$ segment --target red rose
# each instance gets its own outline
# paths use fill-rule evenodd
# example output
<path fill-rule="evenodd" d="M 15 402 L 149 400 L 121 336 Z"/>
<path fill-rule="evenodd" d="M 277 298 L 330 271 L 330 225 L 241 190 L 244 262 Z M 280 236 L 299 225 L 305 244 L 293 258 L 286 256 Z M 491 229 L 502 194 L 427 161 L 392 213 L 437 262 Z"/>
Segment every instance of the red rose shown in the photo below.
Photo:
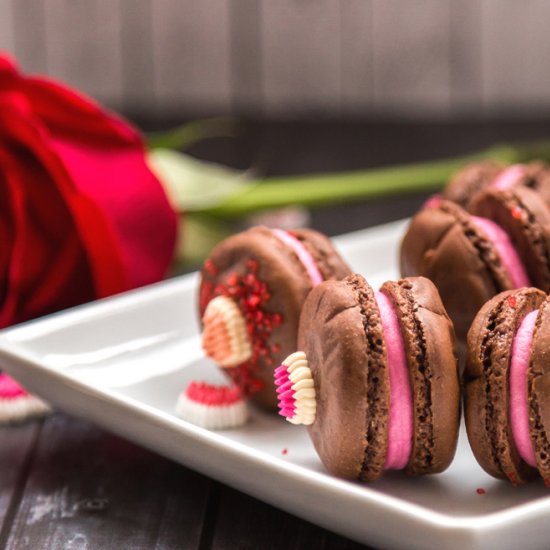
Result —
<path fill-rule="evenodd" d="M 160 280 L 165 275 L 173 254 L 178 221 L 161 185 L 145 163 L 143 142 L 138 132 L 123 120 L 104 111 L 94 102 L 59 84 L 46 79 L 22 76 L 10 59 L 0 56 L 0 326 L 6 326 L 70 306 Z"/>

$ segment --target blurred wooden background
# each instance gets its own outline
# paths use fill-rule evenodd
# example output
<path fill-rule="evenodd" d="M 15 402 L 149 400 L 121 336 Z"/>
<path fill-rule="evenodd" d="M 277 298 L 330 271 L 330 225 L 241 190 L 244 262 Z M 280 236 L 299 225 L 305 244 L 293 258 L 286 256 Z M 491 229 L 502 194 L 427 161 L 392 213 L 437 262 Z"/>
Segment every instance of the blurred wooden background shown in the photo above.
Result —
<path fill-rule="evenodd" d="M 397 117 L 450 119 L 471 116 L 539 117 L 550 113 L 550 1 L 544 0 L 23 0 L 0 0 L 0 48 L 15 54 L 25 71 L 51 74 L 78 87 L 105 103 L 129 114 L 195 116 L 227 114 L 282 118 L 311 117 Z"/>

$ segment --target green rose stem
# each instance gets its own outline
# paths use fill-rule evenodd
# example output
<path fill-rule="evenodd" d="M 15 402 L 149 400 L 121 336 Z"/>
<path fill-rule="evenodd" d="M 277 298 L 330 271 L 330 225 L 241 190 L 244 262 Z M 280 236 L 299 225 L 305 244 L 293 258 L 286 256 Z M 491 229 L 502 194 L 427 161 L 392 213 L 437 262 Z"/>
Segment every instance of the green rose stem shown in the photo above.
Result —
<path fill-rule="evenodd" d="M 527 144 L 494 146 L 470 155 L 427 162 L 349 172 L 260 178 L 249 172 L 240 172 L 230 168 L 201 161 L 166 147 L 153 147 L 149 154 L 150 165 L 160 178 L 182 218 L 180 225 L 180 237 L 175 266 L 176 272 L 198 265 L 212 247 L 235 229 L 235 222 L 259 211 L 290 206 L 310 207 L 359 200 L 367 200 L 405 193 L 432 192 L 440 190 L 453 174 L 464 165 L 475 160 L 492 159 L 505 164 L 521 163 L 537 159 L 550 162 L 550 140 Z M 217 121 L 209 128 L 205 129 L 200 126 L 179 130 L 166 137 L 158 136 L 157 145 L 180 145 L 219 131 L 224 126 Z"/>
<path fill-rule="evenodd" d="M 421 163 L 417 163 L 385 168 L 370 169 L 351 172 L 266 178 L 214 206 L 205 208 L 203 213 L 220 218 L 238 218 L 261 210 L 281 207 L 289 205 L 314 206 L 338 203 L 360 199 L 364 200 L 389 196 L 401 193 L 411 193 L 435 191 L 440 190 L 454 172 L 469 162 L 484 159 L 493 159 L 506 164 L 525 162 L 535 159 L 550 161 L 550 141 L 521 145 L 497 145 L 470 155 Z"/>

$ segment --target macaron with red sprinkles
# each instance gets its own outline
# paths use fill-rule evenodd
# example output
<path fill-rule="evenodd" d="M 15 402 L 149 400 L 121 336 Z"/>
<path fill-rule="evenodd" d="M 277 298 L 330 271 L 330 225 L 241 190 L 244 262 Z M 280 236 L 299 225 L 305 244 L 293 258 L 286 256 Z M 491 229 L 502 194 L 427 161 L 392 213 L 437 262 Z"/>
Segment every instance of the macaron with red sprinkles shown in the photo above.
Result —
<path fill-rule="evenodd" d="M 30 418 L 44 416 L 51 412 L 50 406 L 37 397 L 30 394 L 13 379 L 4 373 L 0 373 L 0 424 L 9 424 L 18 423 Z"/>
<path fill-rule="evenodd" d="M 328 238 L 316 231 L 305 229 L 289 231 L 258 226 L 229 237 L 214 248 L 203 265 L 199 293 L 199 312 L 203 328 L 202 346 L 206 356 L 213 360 L 242 392 L 245 398 L 249 398 L 265 408 L 276 410 L 277 400 L 273 379 L 273 369 L 295 349 L 300 311 L 304 301 L 311 289 L 326 280 L 341 279 L 352 272 L 342 259 Z"/>
<path fill-rule="evenodd" d="M 236 386 L 210 384 L 202 381 L 192 381 L 179 397 L 176 406 L 176 412 L 181 418 L 199 426 L 209 429 L 221 429 L 238 427 L 244 424 L 248 419 L 249 414 L 247 405 L 243 398 L 241 390 Z"/>

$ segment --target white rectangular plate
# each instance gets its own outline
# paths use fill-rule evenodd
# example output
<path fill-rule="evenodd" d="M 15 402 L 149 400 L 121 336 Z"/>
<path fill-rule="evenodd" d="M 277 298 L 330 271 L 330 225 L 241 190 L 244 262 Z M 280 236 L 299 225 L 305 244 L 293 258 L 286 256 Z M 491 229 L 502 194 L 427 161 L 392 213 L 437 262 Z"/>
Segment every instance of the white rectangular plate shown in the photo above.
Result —
<path fill-rule="evenodd" d="M 103 427 L 294 514 L 362 542 L 388 548 L 548 548 L 550 537 L 550 494 L 541 482 L 516 488 L 488 477 L 473 459 L 463 430 L 453 465 L 442 475 L 412 479 L 396 471 L 369 485 L 343 481 L 326 474 L 311 445 L 305 429 L 292 426 L 279 417 L 254 410 L 251 422 L 240 429 L 212 432 L 178 419 L 172 412 L 179 393 L 191 379 L 223 380 L 214 365 L 201 357 L 195 302 L 197 276 L 190 275 L 34 321 L 0 332 L 0 366 L 32 390 L 61 409 L 93 421 Z M 405 222 L 399 222 L 337 238 L 336 244 L 355 270 L 367 276 L 373 287 L 398 276 L 397 249 Z"/>

